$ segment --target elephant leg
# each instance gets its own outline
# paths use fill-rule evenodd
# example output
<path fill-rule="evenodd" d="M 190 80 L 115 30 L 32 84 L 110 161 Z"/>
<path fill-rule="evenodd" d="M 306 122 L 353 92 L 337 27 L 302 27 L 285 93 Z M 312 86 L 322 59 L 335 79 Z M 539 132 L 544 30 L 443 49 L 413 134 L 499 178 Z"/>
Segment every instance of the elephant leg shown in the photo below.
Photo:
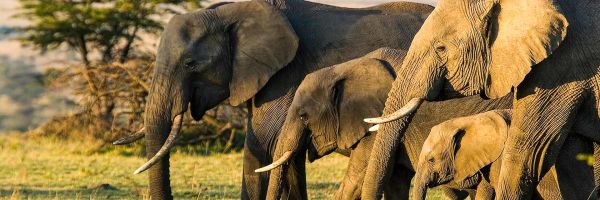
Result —
<path fill-rule="evenodd" d="M 253 200 L 265 199 L 268 188 L 269 177 L 269 173 L 255 173 L 254 170 L 272 163 L 272 154 L 280 131 L 285 119 L 287 111 L 293 99 L 294 90 L 291 90 L 280 98 L 266 102 L 262 99 L 249 100 L 246 107 L 249 108 L 248 125 L 244 149 L 243 176 L 241 198 Z M 290 163 L 286 175 L 288 183 L 281 194 L 283 197 L 287 197 L 299 199 L 307 199 L 306 184 L 306 177 L 304 169 L 305 155 L 299 152 Z M 303 166 L 294 166 L 300 164 Z M 287 187 L 291 185 L 293 188 Z"/>
<path fill-rule="evenodd" d="M 475 200 L 490 200 L 494 199 L 495 194 L 495 190 L 494 189 L 488 181 L 482 180 L 478 185 L 476 191 Z"/>
<path fill-rule="evenodd" d="M 364 178 L 366 168 L 368 163 L 368 159 L 372 146 L 374 138 L 371 136 L 369 136 L 364 138 L 357 144 L 355 148 L 351 153 L 346 174 L 339 188 L 335 194 L 333 199 L 341 199 L 345 200 L 352 199 L 359 199 L 361 195 L 361 189 Z"/>
<path fill-rule="evenodd" d="M 256 173 L 254 170 L 262 167 L 272 162 L 270 154 L 261 147 L 254 134 L 252 134 L 250 127 L 246 137 L 244 148 L 244 155 L 241 199 L 248 200 L 254 200 L 265 199 L 268 187 L 269 177 L 268 173 Z M 284 189 L 281 194 L 282 199 L 307 199 L 306 189 L 305 168 L 305 151 L 300 151 L 289 164 L 287 169 L 285 171 L 287 184 L 284 184 Z M 289 188 L 295 188 L 292 190 Z"/>
<path fill-rule="evenodd" d="M 241 199 L 248 200 L 254 200 L 265 199 L 268 187 L 269 177 L 268 173 L 257 173 L 253 171 L 270 163 L 271 163 L 269 154 L 260 147 L 254 135 L 248 132 L 245 142 L 244 151 L 244 155 Z M 290 163 L 288 168 L 285 173 L 288 184 L 284 184 L 284 189 L 281 195 L 285 199 L 293 197 L 297 197 L 294 199 L 307 199 L 306 195 L 305 162 L 305 152 L 299 152 Z M 291 192 L 290 188 L 296 188 Z"/>
<path fill-rule="evenodd" d="M 594 191 L 595 186 L 592 166 L 587 165 L 587 162 L 578 160 L 577 159 L 578 154 L 591 154 L 593 150 L 592 142 L 575 134 L 570 134 L 566 140 L 555 164 L 556 174 L 557 181 L 563 198 L 566 199 L 597 199 L 597 195 Z"/>
<path fill-rule="evenodd" d="M 470 196 L 469 192 L 462 190 L 454 189 L 442 186 L 439 187 L 439 188 L 447 199 L 454 200 L 462 200 Z"/>
<path fill-rule="evenodd" d="M 600 187 L 600 143 L 594 142 L 594 166 L 593 164 L 594 172 L 594 179 L 595 185 L 596 187 Z"/>
<path fill-rule="evenodd" d="M 261 148 L 259 143 L 249 127 L 246 136 L 244 147 L 243 173 L 242 182 L 242 190 L 241 199 L 248 200 L 253 200 L 264 199 L 267 191 L 268 183 L 269 179 L 267 173 L 255 173 L 254 170 L 259 168 L 269 163 L 268 158 L 269 158 L 268 153 Z"/>
<path fill-rule="evenodd" d="M 536 200 L 540 199 L 549 200 L 561 200 L 563 199 L 557 182 L 556 175 L 556 170 L 554 166 L 549 170 L 549 171 L 541 180 L 537 186 L 537 192 L 533 199 Z"/>
<path fill-rule="evenodd" d="M 511 124 L 505 150 L 502 156 L 503 163 L 500 174 L 497 193 L 498 199 L 530 199 L 539 180 L 549 169 L 554 163 L 575 119 L 576 112 L 579 108 L 584 97 L 583 92 L 578 83 L 574 82 L 549 90 L 539 88 L 534 91 L 517 91 L 517 100 L 513 105 L 513 120 Z M 532 94 L 523 94 L 529 92 Z"/>
<path fill-rule="evenodd" d="M 411 181 L 415 173 L 411 170 L 407 169 L 403 167 L 397 166 L 392 175 L 389 181 L 385 184 L 384 189 L 384 198 L 387 200 L 392 200 L 409 199 L 409 194 Z"/>

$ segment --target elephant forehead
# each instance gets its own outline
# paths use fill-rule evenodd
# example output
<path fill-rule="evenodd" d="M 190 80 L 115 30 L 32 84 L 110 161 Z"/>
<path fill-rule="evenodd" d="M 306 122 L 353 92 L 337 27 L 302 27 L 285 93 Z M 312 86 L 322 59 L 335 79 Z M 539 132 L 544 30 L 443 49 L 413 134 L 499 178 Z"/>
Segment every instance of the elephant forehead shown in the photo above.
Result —
<path fill-rule="evenodd" d="M 324 95 L 323 92 L 317 89 L 312 89 L 310 90 L 298 90 L 293 100 L 292 104 L 294 108 L 298 109 L 302 108 L 306 111 L 312 111 L 312 108 L 319 108 L 319 106 L 325 103 L 324 99 Z"/>
<path fill-rule="evenodd" d="M 427 138 L 425 141 L 421 151 L 422 154 L 431 152 L 434 146 L 440 141 L 441 137 L 439 136 L 439 132 L 433 132 L 433 129 L 432 132 Z"/>
<path fill-rule="evenodd" d="M 295 96 L 296 96 L 294 100 L 300 100 L 300 102 L 315 101 L 320 98 L 329 93 L 331 88 L 327 87 L 332 84 L 330 84 L 328 78 L 324 72 L 320 74 L 310 74 L 303 80 L 298 89 Z"/>
<path fill-rule="evenodd" d="M 301 84 L 301 86 L 303 85 L 310 84 L 314 84 L 320 82 L 321 80 L 322 82 L 324 77 L 331 76 L 333 67 L 337 65 L 334 65 L 334 66 L 323 68 L 308 74 L 309 75 L 306 75 Z"/>
<path fill-rule="evenodd" d="M 423 147 L 423 152 L 425 152 L 425 150 L 430 151 L 434 148 L 445 148 L 446 144 L 448 144 L 452 138 L 452 137 L 458 128 L 450 121 L 448 121 L 432 127 L 431 131 L 425 142 L 424 146 Z"/>

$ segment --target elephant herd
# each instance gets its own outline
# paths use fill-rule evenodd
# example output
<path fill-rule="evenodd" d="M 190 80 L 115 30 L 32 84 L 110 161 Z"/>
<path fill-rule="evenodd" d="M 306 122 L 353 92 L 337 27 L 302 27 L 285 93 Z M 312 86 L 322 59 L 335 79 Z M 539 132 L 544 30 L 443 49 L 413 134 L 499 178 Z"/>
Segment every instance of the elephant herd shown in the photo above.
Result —
<path fill-rule="evenodd" d="M 156 65 L 145 110 L 144 129 L 114 143 L 121 144 L 130 143 L 145 137 L 148 162 L 135 172 L 148 171 L 150 195 L 152 199 L 172 199 L 169 166 L 169 150 L 174 145 L 182 125 L 183 115 L 189 109 L 193 118 L 199 121 L 206 111 L 227 100 L 232 105 L 246 104 L 249 112 L 243 162 L 242 199 L 307 199 L 305 160 L 313 161 L 334 152 L 350 157 L 347 172 L 333 198 L 338 199 L 407 199 L 424 199 L 428 188 L 439 187 L 449 199 L 565 199 L 598 199 L 600 170 L 575 159 L 578 155 L 600 153 L 600 0 L 440 0 L 436 7 L 412 2 L 393 2 L 365 8 L 343 8 L 300 0 L 253 0 L 244 2 L 220 3 L 201 10 L 173 17 L 164 29 L 157 52 Z"/>

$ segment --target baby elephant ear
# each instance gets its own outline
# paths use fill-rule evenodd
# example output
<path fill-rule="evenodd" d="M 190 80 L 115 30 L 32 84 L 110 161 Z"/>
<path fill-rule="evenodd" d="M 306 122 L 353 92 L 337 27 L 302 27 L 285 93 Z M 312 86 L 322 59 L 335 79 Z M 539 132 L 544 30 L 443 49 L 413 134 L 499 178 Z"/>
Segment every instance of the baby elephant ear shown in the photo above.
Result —
<path fill-rule="evenodd" d="M 372 125 L 363 121 L 364 118 L 371 116 L 380 116 L 384 108 L 388 93 L 394 80 L 393 71 L 385 61 L 365 56 L 333 67 L 336 81 L 335 90 L 338 96 L 336 99 L 336 104 L 338 108 L 339 122 L 340 125 L 337 138 L 338 148 L 343 149 L 348 149 L 354 145 L 365 136 Z"/>
<path fill-rule="evenodd" d="M 491 63 L 488 69 L 488 74 L 485 92 L 486 97 L 497 98 L 504 96 L 510 92 L 513 87 L 516 88 L 530 71 L 532 66 L 537 64 L 552 54 L 566 37 L 568 22 L 563 14 L 559 5 L 553 0 L 500 0 L 492 9 L 489 13 L 488 31 L 491 48 Z M 552 67 L 550 66 L 536 66 L 539 67 Z"/>
<path fill-rule="evenodd" d="M 464 131 L 454 136 L 455 154 L 454 162 L 455 170 L 455 181 L 463 180 L 473 175 L 486 166 L 497 160 L 502 153 L 507 136 L 508 130 L 508 123 L 502 115 L 494 111 L 490 111 L 476 115 L 453 119 L 455 125 Z"/>

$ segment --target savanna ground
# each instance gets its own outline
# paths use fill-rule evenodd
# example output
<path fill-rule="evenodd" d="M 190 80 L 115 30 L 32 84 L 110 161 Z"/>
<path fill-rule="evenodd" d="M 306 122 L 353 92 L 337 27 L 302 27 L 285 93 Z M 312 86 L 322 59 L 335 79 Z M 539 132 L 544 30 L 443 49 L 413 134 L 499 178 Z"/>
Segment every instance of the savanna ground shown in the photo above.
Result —
<path fill-rule="evenodd" d="M 138 155 L 141 150 L 141 144 L 125 147 L 106 147 L 94 142 L 76 141 L 68 141 L 43 137 L 33 137 L 20 134 L 2 134 L 0 138 L 0 199 L 148 199 L 145 186 L 147 185 L 146 174 L 135 175 L 131 173 L 146 160 Z M 191 153 L 184 148 L 178 148 L 171 158 L 172 184 L 176 199 L 239 199 L 242 163 L 242 152 L 235 152 L 227 154 Z M 330 199 L 334 193 L 345 172 L 348 158 L 336 154 L 324 158 L 308 165 L 307 169 L 308 177 L 308 191 L 310 199 Z M 427 199 L 440 199 L 440 194 L 434 190 Z"/>

